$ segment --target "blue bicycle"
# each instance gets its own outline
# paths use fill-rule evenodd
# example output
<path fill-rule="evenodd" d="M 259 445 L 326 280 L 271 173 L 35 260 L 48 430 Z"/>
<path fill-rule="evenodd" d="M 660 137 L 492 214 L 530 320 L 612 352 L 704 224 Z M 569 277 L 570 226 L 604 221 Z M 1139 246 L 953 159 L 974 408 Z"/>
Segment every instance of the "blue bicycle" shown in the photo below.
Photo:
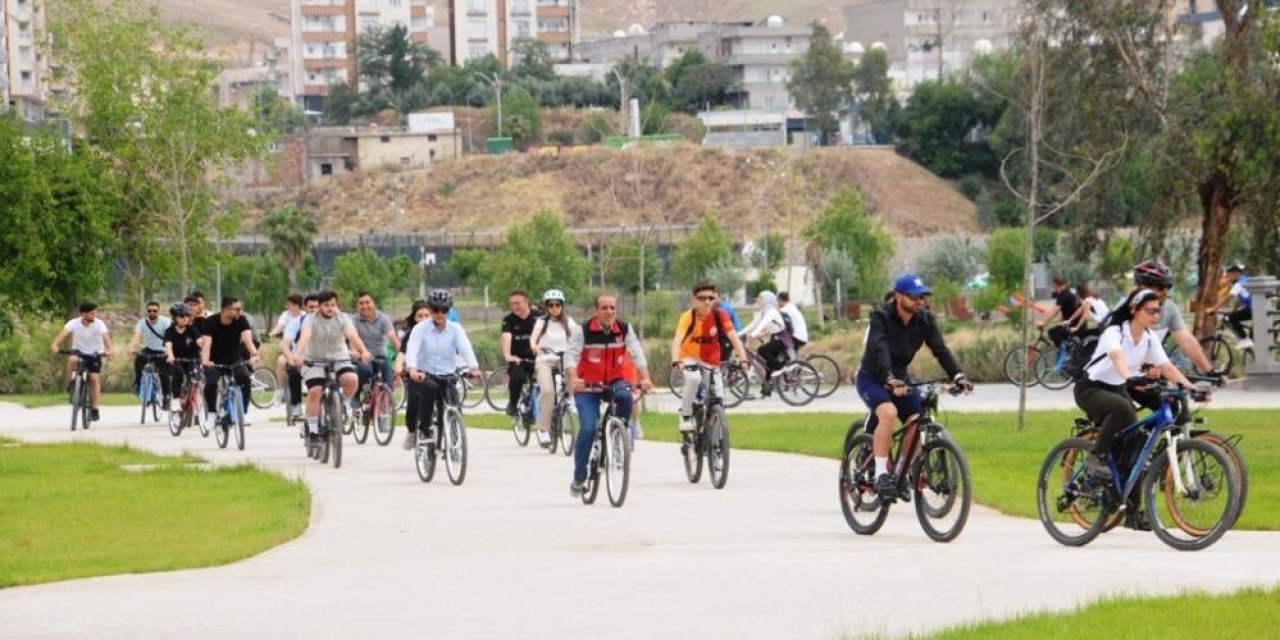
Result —
<path fill-rule="evenodd" d="M 1111 456 L 1107 469 L 1098 466 L 1097 458 L 1092 456 L 1092 440 L 1074 437 L 1057 444 L 1045 459 L 1038 478 L 1037 497 L 1039 517 L 1050 536 L 1065 546 L 1084 546 L 1114 524 L 1113 513 L 1122 517 L 1125 526 L 1138 530 L 1152 530 L 1159 539 L 1175 549 L 1189 551 L 1204 549 L 1216 542 L 1235 523 L 1240 507 L 1239 478 L 1228 455 L 1212 444 L 1191 437 L 1189 425 L 1194 422 L 1189 401 L 1205 401 L 1208 391 L 1178 389 L 1164 382 L 1138 378 L 1130 381 L 1130 385 L 1143 385 L 1159 393 L 1160 406 L 1149 415 L 1122 430 L 1117 437 L 1117 455 Z"/>
<path fill-rule="evenodd" d="M 1072 377 L 1067 373 L 1066 368 L 1071 352 L 1080 342 L 1080 338 L 1072 334 L 1058 346 L 1051 349 L 1044 350 L 1035 361 L 1035 378 L 1044 388 L 1052 390 L 1060 390 L 1069 387 L 1073 381 Z"/>
<path fill-rule="evenodd" d="M 244 420 L 244 406 L 241 389 L 236 380 L 235 374 L 237 369 L 243 367 L 243 362 L 230 365 L 215 364 L 211 366 L 218 372 L 217 385 L 216 418 L 213 431 L 219 448 L 226 448 L 230 433 L 234 431 L 237 448 L 241 450 L 245 449 Z"/>
<path fill-rule="evenodd" d="M 164 361 L 165 357 L 163 353 L 156 354 L 148 352 L 146 356 L 139 383 L 138 397 L 141 402 L 141 425 L 146 423 L 148 408 L 150 408 L 153 422 L 158 422 L 162 402 L 167 411 L 170 399 L 161 397 L 162 387 L 158 368 L 160 362 Z"/>

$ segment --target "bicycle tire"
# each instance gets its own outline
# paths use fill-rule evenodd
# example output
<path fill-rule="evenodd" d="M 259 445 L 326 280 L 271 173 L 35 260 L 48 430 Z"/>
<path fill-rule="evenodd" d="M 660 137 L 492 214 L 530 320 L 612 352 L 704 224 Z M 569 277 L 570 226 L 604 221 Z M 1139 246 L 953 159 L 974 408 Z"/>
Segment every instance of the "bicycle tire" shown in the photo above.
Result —
<path fill-rule="evenodd" d="M 229 425 L 226 424 L 229 418 L 215 414 L 215 423 L 213 427 L 216 442 L 220 449 L 225 449 L 227 445 L 230 436 L 229 431 Z"/>
<path fill-rule="evenodd" d="M 842 511 L 847 525 L 858 535 L 873 535 L 880 530 L 887 518 L 889 505 L 879 499 L 874 490 L 874 459 L 872 453 L 872 435 L 862 431 L 861 422 L 855 422 L 850 428 L 839 471 L 838 488 Z"/>
<path fill-rule="evenodd" d="M 680 450 L 684 465 L 688 481 L 692 484 L 697 484 L 701 478 L 703 467 L 703 461 L 701 453 L 698 446 L 697 437 L 692 431 L 681 435 L 681 443 Z"/>
<path fill-rule="evenodd" d="M 327 442 L 324 462 L 332 461 L 334 469 L 341 467 L 343 442 L 345 434 L 343 428 L 344 424 L 350 424 L 351 420 L 344 420 L 344 408 L 338 393 L 334 393 L 325 398 L 325 411 Z"/>
<path fill-rule="evenodd" d="M 574 406 L 566 400 L 564 406 L 560 431 L 560 444 L 562 452 L 566 456 L 572 455 L 576 445 L 576 440 L 580 427 L 578 415 Z"/>
<path fill-rule="evenodd" d="M 1072 378 L 1068 375 L 1065 370 L 1059 367 L 1059 356 L 1056 350 L 1037 358 L 1035 362 L 1035 371 L 1036 381 L 1043 387 L 1050 390 L 1061 390 L 1070 386 L 1073 382 Z"/>
<path fill-rule="evenodd" d="M 1065 546 L 1084 546 L 1102 533 L 1112 511 L 1111 489 L 1108 482 L 1103 482 L 1089 475 L 1085 467 L 1085 460 L 1092 450 L 1091 442 L 1082 438 L 1072 438 L 1059 443 L 1052 448 L 1042 464 L 1037 481 L 1037 509 L 1039 518 L 1047 533 L 1056 541 Z M 1069 523 L 1080 532 L 1058 527 Z M 1059 522 L 1054 520 L 1055 514 L 1067 521 Z"/>
<path fill-rule="evenodd" d="M 1195 551 L 1209 547 L 1230 529 L 1238 516 L 1239 491 L 1229 458 L 1223 450 L 1204 441 L 1183 439 L 1177 443 L 1178 472 L 1184 468 L 1184 461 L 1195 468 L 1195 479 L 1183 477 L 1182 480 L 1190 495 L 1179 496 L 1166 450 L 1154 457 L 1142 484 L 1142 495 L 1152 530 L 1158 538 L 1172 548 L 1182 551 Z M 1214 518 L 1210 523 L 1197 522 L 1193 524 L 1187 521 L 1188 509 L 1176 505 L 1180 497 L 1196 502 L 1218 499 L 1219 507 L 1208 507 L 1208 514 Z M 1201 464 L 1209 460 L 1222 472 L 1212 472 L 1201 468 Z M 1177 535 L 1179 531 L 1188 535 L 1188 540 Z M 1173 526 L 1165 526 L 1166 514 Z"/>
<path fill-rule="evenodd" d="M 1238 507 L 1236 513 L 1236 520 L 1231 523 L 1233 527 L 1242 513 L 1247 502 L 1249 483 L 1246 461 L 1242 453 L 1232 440 L 1215 432 L 1205 432 L 1194 436 L 1193 439 L 1202 440 L 1216 446 L 1226 454 L 1232 464 L 1233 469 L 1236 473 L 1237 484 L 1239 491 Z"/>
<path fill-rule="evenodd" d="M 258 366 L 251 372 L 250 401 L 256 408 L 264 410 L 269 409 L 275 405 L 275 395 L 278 388 L 278 381 L 274 371 L 264 366 Z"/>
<path fill-rule="evenodd" d="M 1010 350 L 1005 356 L 1003 368 L 1007 381 L 1016 386 L 1026 386 L 1030 388 L 1040 384 L 1035 375 L 1035 365 L 1041 355 L 1038 349 L 1033 345 L 1025 350 L 1021 347 L 1016 347 Z"/>
<path fill-rule="evenodd" d="M 465 377 L 459 377 L 462 388 L 459 393 L 460 403 L 463 408 L 472 409 L 479 407 L 485 401 L 483 389 L 480 389 L 473 383 Z"/>
<path fill-rule="evenodd" d="M 508 372 L 506 368 L 501 368 L 490 372 L 485 378 L 484 399 L 495 412 L 505 412 L 508 393 Z"/>
<path fill-rule="evenodd" d="M 522 447 L 526 447 L 530 441 L 531 429 L 525 417 L 525 408 L 527 404 L 522 397 L 522 401 L 517 402 L 517 416 L 511 417 L 513 434 L 518 445 Z M 529 391 L 527 385 L 522 396 Z"/>
<path fill-rule="evenodd" d="M 723 407 L 718 407 L 711 415 L 713 421 L 711 426 L 706 429 L 707 459 L 707 467 L 712 486 L 716 489 L 723 489 L 727 482 L 730 459 L 730 450 L 729 429 L 726 416 Z"/>
<path fill-rule="evenodd" d="M 403 410 L 407 403 L 407 389 L 405 381 L 400 381 L 392 386 L 393 403 L 397 410 Z"/>
<path fill-rule="evenodd" d="M 141 401 L 141 411 L 140 424 L 146 425 L 147 409 L 151 403 L 152 385 L 153 381 L 150 376 L 150 372 L 144 369 L 139 380 L 139 384 L 138 395 Z"/>
<path fill-rule="evenodd" d="M 395 417 L 397 412 L 393 398 L 393 390 L 391 386 L 385 383 L 381 383 L 374 402 L 372 424 L 375 440 L 379 445 L 384 446 L 391 441 L 391 436 L 394 431 Z"/>
<path fill-rule="evenodd" d="M 820 381 L 818 372 L 813 366 L 804 361 L 795 361 L 785 365 L 783 374 L 779 375 L 776 387 L 780 398 L 786 403 L 792 406 L 802 406 L 807 404 L 817 397 Z M 789 368 L 790 372 L 785 372 Z"/>
<path fill-rule="evenodd" d="M 602 458 L 589 456 L 587 474 L 581 499 L 584 504 L 589 505 L 594 503 L 598 495 L 600 484 L 600 475 L 603 464 Z M 605 428 L 605 424 L 599 424 L 593 440 L 593 447 L 599 446 L 600 456 L 603 457 L 603 433 Z"/>
<path fill-rule="evenodd" d="M 436 449 L 433 442 L 429 440 L 426 443 L 415 443 L 415 466 L 421 482 L 428 483 L 433 479 L 436 467 Z"/>
<path fill-rule="evenodd" d="M 208 418 L 207 409 L 203 404 L 203 388 L 201 387 L 194 392 L 197 394 L 195 402 L 192 408 L 193 418 L 201 433 L 202 437 L 207 438 L 211 431 Z"/>
<path fill-rule="evenodd" d="M 456 407 L 446 407 L 442 424 L 444 440 L 444 450 L 445 466 L 452 484 L 456 486 L 461 485 L 464 481 L 466 476 L 468 455 L 466 432 L 461 412 Z"/>
<path fill-rule="evenodd" d="M 723 367 L 722 371 L 725 391 L 723 402 L 725 407 L 732 408 L 741 404 L 749 394 L 749 380 L 746 372 L 737 367 Z"/>
<path fill-rule="evenodd" d="M 72 411 L 71 422 L 71 432 L 76 431 L 77 421 L 82 419 L 82 412 L 84 401 L 82 396 L 84 391 L 84 384 L 82 379 L 78 374 L 72 379 L 71 402 Z M 87 428 L 87 421 L 82 421 L 82 428 Z M 92 414 L 84 414 L 90 416 Z"/>
<path fill-rule="evenodd" d="M 683 387 L 685 380 L 685 374 L 683 366 L 678 366 L 670 368 L 670 373 L 668 377 L 668 386 L 672 394 L 678 399 L 683 399 Z"/>
<path fill-rule="evenodd" d="M 610 503 L 615 508 L 623 507 L 629 486 L 630 455 L 631 451 L 630 434 L 624 422 L 617 418 L 610 418 L 606 424 L 606 444 L 604 448 L 605 468 L 605 484 Z"/>
<path fill-rule="evenodd" d="M 176 437 L 180 436 L 185 426 L 186 413 L 180 410 L 176 412 L 172 411 L 167 412 L 167 422 L 169 430 L 172 436 Z"/>
<path fill-rule="evenodd" d="M 959 536 L 967 521 L 971 504 L 971 481 L 966 459 L 956 444 L 945 438 L 937 438 L 925 444 L 913 465 L 912 474 L 912 485 L 917 516 L 923 530 L 934 542 L 947 543 Z M 955 512 L 956 489 L 960 489 L 959 510 L 953 523 L 945 528 L 935 527 L 935 520 L 940 520 Z M 944 506 L 935 508 L 928 500 L 930 494 L 942 496 Z M 939 466 L 934 459 L 936 453 L 942 453 L 945 460 Z"/>
<path fill-rule="evenodd" d="M 815 368 L 820 378 L 818 393 L 816 397 L 829 397 L 835 393 L 842 381 L 842 372 L 837 362 L 831 357 L 820 354 L 806 356 L 805 361 Z"/>
<path fill-rule="evenodd" d="M 1231 371 L 1234 364 L 1234 355 L 1233 350 L 1229 343 L 1219 335 L 1211 335 L 1200 342 L 1202 350 L 1216 371 Z"/>

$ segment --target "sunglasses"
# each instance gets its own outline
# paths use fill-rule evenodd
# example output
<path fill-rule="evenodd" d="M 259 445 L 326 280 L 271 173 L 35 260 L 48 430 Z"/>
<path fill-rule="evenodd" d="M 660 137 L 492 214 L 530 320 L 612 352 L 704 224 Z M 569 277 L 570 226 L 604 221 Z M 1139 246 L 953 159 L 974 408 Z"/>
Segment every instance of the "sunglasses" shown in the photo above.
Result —
<path fill-rule="evenodd" d="M 715 300 L 715 296 L 709 295 L 704 295 L 700 296 L 696 296 L 696 299 L 703 302 L 712 302 Z"/>
<path fill-rule="evenodd" d="M 1162 315 L 1162 309 L 1158 307 L 1145 307 L 1141 310 L 1149 315 Z"/>
<path fill-rule="evenodd" d="M 449 310 L 443 309 L 434 309 L 434 308 L 429 310 L 431 314 L 447 314 Z"/>
<path fill-rule="evenodd" d="M 159 313 L 159 309 L 148 309 L 147 308 L 146 313 L 151 314 L 157 314 Z"/>
<path fill-rule="evenodd" d="M 562 303 L 556 302 L 548 302 L 544 304 L 549 308 L 558 308 L 562 307 Z"/>

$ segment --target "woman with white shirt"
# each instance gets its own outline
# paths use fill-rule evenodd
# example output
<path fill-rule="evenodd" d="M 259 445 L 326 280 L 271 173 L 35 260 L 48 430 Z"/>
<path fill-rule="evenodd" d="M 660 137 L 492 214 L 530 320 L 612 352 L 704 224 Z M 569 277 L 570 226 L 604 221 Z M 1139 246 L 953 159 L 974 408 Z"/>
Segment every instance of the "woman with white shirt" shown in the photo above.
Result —
<path fill-rule="evenodd" d="M 570 336 L 578 329 L 578 325 L 564 313 L 565 295 L 560 289 L 549 289 L 542 298 L 546 314 L 536 321 L 530 337 L 531 348 L 536 355 L 535 374 L 540 391 L 539 398 L 539 409 L 537 419 L 539 444 L 545 447 L 551 443 L 549 430 L 551 418 L 556 401 L 553 371 L 560 367 L 560 359 L 557 353 L 563 353 L 567 351 Z M 544 354 L 543 349 L 552 352 Z"/>
<path fill-rule="evenodd" d="M 767 397 L 771 392 L 771 374 L 785 365 L 794 352 L 792 337 L 787 330 L 788 326 L 780 311 L 776 295 L 772 291 L 761 291 L 757 299 L 760 309 L 752 320 L 740 334 L 752 338 L 758 338 L 767 333 L 773 336 L 769 342 L 759 347 L 757 351 L 766 366 L 767 373 L 762 383 L 761 395 Z"/>
<path fill-rule="evenodd" d="M 1087 283 L 1082 283 L 1077 286 L 1077 292 L 1081 302 L 1080 307 L 1072 317 L 1066 321 L 1071 331 L 1080 336 L 1100 334 L 1107 316 L 1111 311 L 1105 301 L 1095 294 Z M 1091 319 L 1098 327 L 1093 330 L 1086 329 Z"/>
<path fill-rule="evenodd" d="M 1101 429 L 1093 451 L 1104 462 L 1112 452 L 1116 434 L 1137 420 L 1134 399 L 1144 406 L 1153 408 L 1158 399 L 1139 384 L 1130 386 L 1129 379 L 1140 374 L 1142 365 L 1152 365 L 1146 376 L 1153 380 L 1162 376 L 1188 388 L 1192 384 L 1169 359 L 1151 327 L 1158 322 L 1162 309 L 1158 294 L 1150 290 L 1142 289 L 1132 293 L 1123 306 L 1112 314 L 1110 323 L 1101 333 L 1097 346 L 1086 369 L 1086 378 L 1077 383 L 1074 392 L 1076 404 L 1096 423 L 1100 423 Z"/>

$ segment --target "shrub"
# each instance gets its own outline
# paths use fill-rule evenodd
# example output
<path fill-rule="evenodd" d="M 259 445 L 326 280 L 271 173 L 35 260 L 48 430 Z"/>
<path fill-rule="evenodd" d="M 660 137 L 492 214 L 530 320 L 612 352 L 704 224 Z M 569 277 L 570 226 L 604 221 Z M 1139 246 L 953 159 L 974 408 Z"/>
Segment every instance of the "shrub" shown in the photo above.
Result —
<path fill-rule="evenodd" d="M 916 272 L 928 283 L 932 283 L 947 280 L 960 283 L 966 282 L 980 271 L 979 254 L 971 239 L 963 236 L 953 235 L 938 238 L 916 263 Z"/>
<path fill-rule="evenodd" d="M 958 186 L 962 194 L 971 201 L 976 201 L 982 192 L 982 187 L 980 182 L 978 176 L 972 174 L 962 177 L 959 181 Z"/>
<path fill-rule="evenodd" d="M 548 134 L 547 138 L 549 143 L 561 146 L 569 146 L 574 144 L 575 136 L 574 131 L 567 129 L 556 129 Z"/>

